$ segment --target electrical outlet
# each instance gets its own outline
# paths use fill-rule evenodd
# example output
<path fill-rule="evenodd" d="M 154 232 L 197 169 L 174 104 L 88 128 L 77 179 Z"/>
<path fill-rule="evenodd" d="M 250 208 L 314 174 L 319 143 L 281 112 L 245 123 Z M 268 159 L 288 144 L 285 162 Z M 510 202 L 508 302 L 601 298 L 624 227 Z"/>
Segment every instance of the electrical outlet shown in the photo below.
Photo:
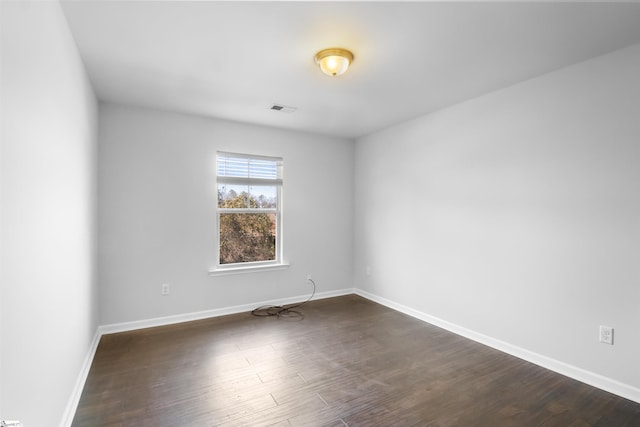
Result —
<path fill-rule="evenodd" d="M 310 272 L 307 276 L 307 282 L 309 282 L 313 280 L 312 277 L 311 273 Z"/>
<path fill-rule="evenodd" d="M 603 343 L 613 345 L 613 336 L 614 330 L 613 328 L 608 326 L 600 325 L 599 330 L 599 339 L 601 343 Z"/>
<path fill-rule="evenodd" d="M 161 295 L 164 296 L 168 296 L 170 292 L 170 285 L 167 283 L 165 283 L 161 285 Z"/>

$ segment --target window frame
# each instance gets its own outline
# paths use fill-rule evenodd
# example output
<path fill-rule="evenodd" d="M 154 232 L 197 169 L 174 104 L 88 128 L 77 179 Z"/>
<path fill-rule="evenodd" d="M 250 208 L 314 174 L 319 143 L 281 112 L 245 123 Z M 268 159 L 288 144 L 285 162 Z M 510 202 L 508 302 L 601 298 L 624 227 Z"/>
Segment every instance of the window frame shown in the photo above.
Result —
<path fill-rule="evenodd" d="M 283 158 L 279 157 L 218 151 L 216 155 L 215 174 L 215 186 L 216 198 L 215 207 L 216 213 L 215 217 L 216 237 L 216 259 L 214 268 L 209 274 L 231 274 L 236 273 L 285 268 L 289 265 L 283 262 L 282 226 Z M 222 264 L 220 262 L 221 240 L 221 215 L 234 213 L 241 214 L 253 214 L 266 213 L 275 215 L 275 260 L 252 261 Z M 217 196 L 220 184 L 250 186 L 264 186 L 276 188 L 276 208 L 220 208 Z M 268 178 L 225 176 L 219 175 L 219 167 L 220 161 L 225 158 L 272 161 L 276 163 L 276 178 Z"/>

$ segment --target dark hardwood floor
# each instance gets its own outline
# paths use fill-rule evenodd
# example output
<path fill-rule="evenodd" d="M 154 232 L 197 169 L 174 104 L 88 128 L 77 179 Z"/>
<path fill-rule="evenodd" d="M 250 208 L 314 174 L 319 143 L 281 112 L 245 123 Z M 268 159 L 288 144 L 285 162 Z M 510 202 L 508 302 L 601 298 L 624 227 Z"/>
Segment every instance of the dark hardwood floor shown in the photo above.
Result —
<path fill-rule="evenodd" d="M 304 319 L 284 318 L 258 318 L 247 313 L 105 336 L 100 341 L 72 426 L 482 426 L 492 427 L 509 426 L 640 426 L 640 405 L 531 364 L 354 295 L 314 301 L 303 306 Z"/>

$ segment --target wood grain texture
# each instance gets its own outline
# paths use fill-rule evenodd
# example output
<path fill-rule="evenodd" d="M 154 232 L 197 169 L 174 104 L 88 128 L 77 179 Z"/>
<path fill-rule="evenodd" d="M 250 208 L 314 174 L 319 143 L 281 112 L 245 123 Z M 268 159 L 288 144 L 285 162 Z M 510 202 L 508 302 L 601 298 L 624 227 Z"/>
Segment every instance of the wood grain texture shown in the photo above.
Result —
<path fill-rule="evenodd" d="M 320 426 L 333 427 L 356 426 L 556 426 L 561 427 L 604 426 L 640 426 L 640 405 L 555 373 L 354 295 L 309 302 L 303 308 L 305 319 L 257 318 L 247 313 L 102 336 L 73 423 L 73 427 L 94 426 Z"/>

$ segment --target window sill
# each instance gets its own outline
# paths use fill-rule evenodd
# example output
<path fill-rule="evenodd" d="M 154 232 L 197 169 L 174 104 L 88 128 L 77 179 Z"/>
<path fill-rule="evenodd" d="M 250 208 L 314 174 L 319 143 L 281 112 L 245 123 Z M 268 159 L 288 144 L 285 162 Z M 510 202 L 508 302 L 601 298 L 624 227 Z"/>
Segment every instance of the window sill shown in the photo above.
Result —
<path fill-rule="evenodd" d="M 270 271 L 288 269 L 290 264 L 272 264 L 270 265 L 251 266 L 241 267 L 237 267 L 214 269 L 209 271 L 208 276 L 218 276 L 238 274 L 259 272 L 264 271 Z"/>

